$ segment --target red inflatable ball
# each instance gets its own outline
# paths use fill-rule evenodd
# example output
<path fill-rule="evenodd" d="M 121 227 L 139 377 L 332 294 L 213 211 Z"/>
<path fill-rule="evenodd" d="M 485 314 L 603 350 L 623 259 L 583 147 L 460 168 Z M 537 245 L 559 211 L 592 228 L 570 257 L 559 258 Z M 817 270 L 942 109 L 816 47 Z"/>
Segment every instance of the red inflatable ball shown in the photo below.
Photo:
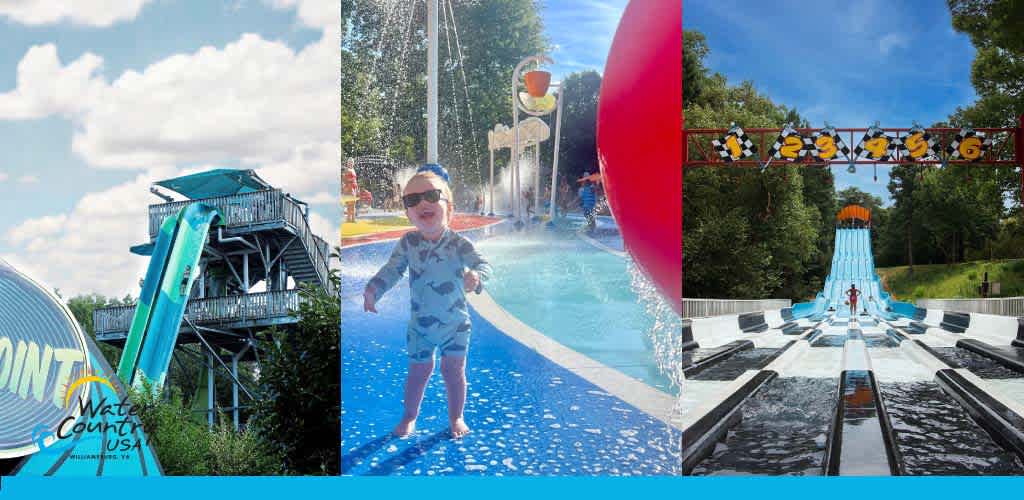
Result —
<path fill-rule="evenodd" d="M 599 162 L 610 206 L 622 234 L 626 249 L 640 268 L 677 312 L 681 314 L 682 274 L 682 170 L 681 162 L 682 89 L 682 8 L 679 0 L 634 0 L 627 5 L 615 35 L 605 69 L 599 98 L 597 132 Z"/>

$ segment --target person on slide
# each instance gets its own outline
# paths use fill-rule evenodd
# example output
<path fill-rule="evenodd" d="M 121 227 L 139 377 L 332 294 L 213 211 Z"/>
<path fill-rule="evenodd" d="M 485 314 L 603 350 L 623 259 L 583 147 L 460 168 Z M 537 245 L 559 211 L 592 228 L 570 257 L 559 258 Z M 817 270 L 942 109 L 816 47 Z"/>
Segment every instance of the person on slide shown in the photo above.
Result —
<path fill-rule="evenodd" d="M 861 294 L 860 290 L 856 289 L 855 284 L 851 284 L 851 288 L 845 292 L 849 299 L 849 303 L 850 307 L 851 317 L 856 317 L 857 305 L 857 297 Z"/>

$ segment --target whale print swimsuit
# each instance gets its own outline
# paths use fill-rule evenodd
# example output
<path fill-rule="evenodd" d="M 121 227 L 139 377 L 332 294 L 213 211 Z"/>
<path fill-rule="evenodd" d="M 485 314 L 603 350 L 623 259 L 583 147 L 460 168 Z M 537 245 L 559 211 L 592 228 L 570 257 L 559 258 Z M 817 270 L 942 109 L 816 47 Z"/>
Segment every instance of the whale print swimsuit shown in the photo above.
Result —
<path fill-rule="evenodd" d="M 432 361 L 435 350 L 439 349 L 442 356 L 464 357 L 467 353 L 471 326 L 463 285 L 463 275 L 466 268 L 477 271 L 481 283 L 475 291 L 479 294 L 491 271 L 491 267 L 468 239 L 446 228 L 438 241 L 427 240 L 417 231 L 406 233 L 397 244 L 389 260 L 368 283 L 375 288 L 375 300 L 379 299 L 403 277 L 406 268 L 410 269 L 411 317 L 407 332 L 407 347 L 410 361 L 418 363 Z"/>

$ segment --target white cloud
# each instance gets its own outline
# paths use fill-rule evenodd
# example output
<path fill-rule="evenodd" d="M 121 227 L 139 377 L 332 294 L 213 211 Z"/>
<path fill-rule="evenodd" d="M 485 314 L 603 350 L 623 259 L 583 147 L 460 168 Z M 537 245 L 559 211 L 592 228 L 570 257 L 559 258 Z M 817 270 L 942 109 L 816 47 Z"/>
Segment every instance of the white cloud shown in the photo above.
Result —
<path fill-rule="evenodd" d="M 325 29 L 329 29 L 340 26 L 340 3 L 335 0 L 267 0 L 268 4 L 277 9 L 291 9 L 295 8 L 298 19 L 307 26 L 315 28 Z"/>
<path fill-rule="evenodd" d="M 318 213 L 310 212 L 309 219 L 310 227 L 314 234 L 318 235 L 333 246 L 339 245 L 340 227 L 330 222 L 329 220 Z"/>
<path fill-rule="evenodd" d="M 251 33 L 221 49 L 205 47 L 192 54 L 174 56 L 149 66 L 141 73 L 129 71 L 110 84 L 102 99 L 87 111 L 73 138 L 73 150 L 94 166 L 111 168 L 135 168 L 149 164 L 178 164 L 239 159 L 251 165 L 282 161 L 296 154 L 296 149 L 327 141 L 337 142 L 337 114 L 328 111 L 340 108 L 338 89 L 339 70 L 335 62 L 340 59 L 337 39 L 326 33 L 320 41 L 296 52 L 282 43 L 268 41 Z"/>
<path fill-rule="evenodd" d="M 147 206 L 156 199 L 148 193 L 149 184 L 160 177 L 144 173 L 132 181 L 84 196 L 69 213 L 28 219 L 8 231 L 5 238 L 15 249 L 17 259 L 7 259 L 18 268 L 30 263 L 24 270 L 44 282 L 73 294 L 95 292 L 107 295 L 119 296 L 129 292 L 137 293 L 137 279 L 144 274 L 147 260 L 128 252 L 129 247 L 146 241 L 148 237 Z"/>
<path fill-rule="evenodd" d="M 17 182 L 21 184 L 34 184 L 39 182 L 38 176 L 27 174 L 19 177 Z"/>
<path fill-rule="evenodd" d="M 28 220 L 10 229 L 7 234 L 7 240 L 15 244 L 23 243 L 31 240 L 34 238 L 51 236 L 59 232 L 63 227 L 67 219 L 66 215 L 58 215 L 56 216 L 46 216 Z"/>
<path fill-rule="evenodd" d="M 174 55 L 150 65 L 142 71 L 126 71 L 110 84 L 97 74 L 104 60 L 91 53 L 63 66 L 53 44 L 31 47 L 19 63 L 17 88 L 0 95 L 0 119 L 31 119 L 60 114 L 75 124 L 71 148 L 95 168 L 145 169 L 155 165 L 175 165 L 237 161 L 254 168 L 297 195 L 314 194 L 337 183 L 339 121 L 334 111 L 340 108 L 337 24 L 324 29 L 323 38 L 299 51 L 250 33 L 222 48 L 204 47 L 193 53 Z"/>
<path fill-rule="evenodd" d="M 256 169 L 257 174 L 271 184 L 280 187 L 286 191 L 296 195 L 307 203 L 320 203 L 322 199 L 312 200 L 326 190 L 329 193 L 340 193 L 339 165 L 340 161 L 340 146 L 336 139 L 329 141 L 294 147 L 288 157 L 274 162 L 266 163 L 261 167 Z"/>
<path fill-rule="evenodd" d="M 9 178 L 7 177 L 9 177 L 7 173 L 0 171 L 0 182 L 3 182 Z"/>
<path fill-rule="evenodd" d="M 907 48 L 909 45 L 909 39 L 904 34 L 898 33 L 891 33 L 885 35 L 879 39 L 878 46 L 879 46 L 879 50 L 883 55 L 887 55 L 895 48 Z"/>
<path fill-rule="evenodd" d="M 332 194 L 332 193 L 326 191 L 322 191 L 311 195 L 306 196 L 300 200 L 310 204 L 339 204 L 339 197 L 337 191 Z"/>
<path fill-rule="evenodd" d="M 0 119 L 17 120 L 39 118 L 55 114 L 71 117 L 88 109 L 97 102 L 105 88 L 105 83 L 96 74 L 102 66 L 102 58 L 91 53 L 86 53 L 65 67 L 59 60 L 56 46 L 51 44 L 30 47 L 17 66 L 17 84 L 13 90 L 0 94 Z"/>
<path fill-rule="evenodd" d="M 117 22 L 135 19 L 144 5 L 153 0 L 83 0 L 65 1 L 43 0 L 0 0 L 0 16 L 5 16 L 19 23 L 29 25 L 42 25 L 69 22 L 73 24 L 100 27 L 107 27 Z"/>

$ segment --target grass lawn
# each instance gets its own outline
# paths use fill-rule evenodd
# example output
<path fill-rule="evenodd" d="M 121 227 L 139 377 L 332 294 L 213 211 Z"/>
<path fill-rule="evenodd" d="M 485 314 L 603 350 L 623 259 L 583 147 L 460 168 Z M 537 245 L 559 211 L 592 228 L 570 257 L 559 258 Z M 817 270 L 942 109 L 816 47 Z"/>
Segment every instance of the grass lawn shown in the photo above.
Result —
<path fill-rule="evenodd" d="M 912 301 L 919 298 L 962 298 L 981 297 L 977 289 L 987 271 L 989 275 L 989 282 L 1001 282 L 1000 297 L 1024 296 L 1024 259 L 1016 260 L 978 261 L 957 264 L 915 265 L 913 276 L 908 276 L 907 266 L 884 268 L 876 268 L 887 290 L 900 301 Z"/>

